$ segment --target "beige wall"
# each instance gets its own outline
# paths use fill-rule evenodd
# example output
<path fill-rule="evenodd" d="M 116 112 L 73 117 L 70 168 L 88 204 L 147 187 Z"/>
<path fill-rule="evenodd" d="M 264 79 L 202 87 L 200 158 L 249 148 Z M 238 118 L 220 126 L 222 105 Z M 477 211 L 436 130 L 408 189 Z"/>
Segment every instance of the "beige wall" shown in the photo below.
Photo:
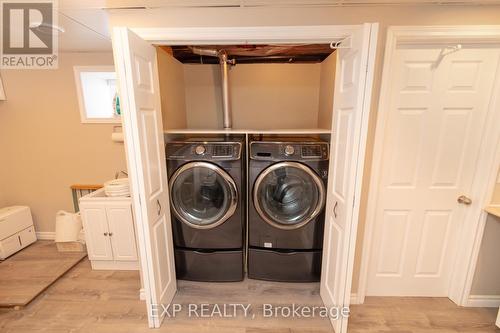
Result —
<path fill-rule="evenodd" d="M 492 215 L 488 215 L 479 254 L 471 292 L 471 295 L 500 295 L 500 266 L 499 262 L 500 246 L 500 218 Z M 500 204 L 500 169 L 495 184 L 491 204 Z"/>
<path fill-rule="evenodd" d="M 420 6 L 371 6 L 296 8 L 283 8 L 279 7 L 265 8 L 174 8 L 150 10 L 110 10 L 110 26 L 147 27 L 161 27 L 170 26 L 174 27 L 191 26 L 211 27 L 222 26 L 265 26 L 288 25 L 326 25 L 359 24 L 366 22 L 380 22 L 372 101 L 372 107 L 370 119 L 362 198 L 353 282 L 353 292 L 357 292 L 363 234 L 366 217 L 366 205 L 368 193 L 368 182 L 370 175 L 377 111 L 387 27 L 391 25 L 477 25 L 500 24 L 500 6 L 467 6 L 451 5 L 447 6 L 427 5 Z"/>
<path fill-rule="evenodd" d="M 260 128 L 265 129 L 288 128 L 317 128 L 319 95 L 320 71 L 320 64 L 238 64 L 231 68 L 229 73 L 233 128 Z M 220 73 L 220 67 L 216 65 L 193 65 L 185 64 L 184 69 L 186 103 L 189 128 L 222 128 L 222 115 Z"/>
<path fill-rule="evenodd" d="M 334 91 L 335 83 L 336 61 L 336 53 L 333 53 L 326 59 L 321 63 L 320 72 L 320 81 L 319 104 L 318 121 L 319 127 L 326 128 L 331 128 L 333 109 Z"/>
<path fill-rule="evenodd" d="M 500 251 L 500 218 L 492 215 L 488 215 L 477 264 L 471 291 L 471 295 L 500 295 L 500 261 L 499 257 Z"/>
<path fill-rule="evenodd" d="M 491 201 L 491 203 L 496 204 L 500 204 L 500 170 L 499 170 L 492 196 Z"/>
<path fill-rule="evenodd" d="M 111 53 L 102 54 L 82 53 L 61 53 L 59 57 L 59 70 L 1 70 L 7 97 L 7 101 L 0 101 L 0 204 L 5 205 L 27 205 L 31 207 L 37 231 L 55 231 L 55 213 L 61 209 L 72 211 L 73 207 L 69 185 L 76 183 L 101 183 L 114 177 L 115 172 L 126 168 L 124 149 L 123 144 L 113 143 L 110 138 L 113 125 L 93 124 L 81 124 L 73 72 L 73 65 L 113 65 Z"/>
<path fill-rule="evenodd" d="M 161 48 L 157 48 L 157 56 L 160 86 L 162 115 L 163 125 L 164 129 L 169 128 L 171 129 L 186 128 L 187 124 L 186 109 L 186 104 L 184 88 L 184 70 L 182 64 Z"/>

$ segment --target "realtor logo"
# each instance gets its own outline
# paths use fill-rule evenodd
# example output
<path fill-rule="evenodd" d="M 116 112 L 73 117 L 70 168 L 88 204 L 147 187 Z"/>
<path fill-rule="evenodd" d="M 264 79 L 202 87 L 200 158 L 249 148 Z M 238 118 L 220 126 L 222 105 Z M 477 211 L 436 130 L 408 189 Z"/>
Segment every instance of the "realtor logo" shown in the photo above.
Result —
<path fill-rule="evenodd" d="M 11 0 L 1 2 L 2 31 L 1 56 L 0 68 L 39 69 L 53 69 L 57 68 L 57 26 L 55 22 L 57 18 L 54 1 L 43 0 L 26 2 L 22 1 Z"/>

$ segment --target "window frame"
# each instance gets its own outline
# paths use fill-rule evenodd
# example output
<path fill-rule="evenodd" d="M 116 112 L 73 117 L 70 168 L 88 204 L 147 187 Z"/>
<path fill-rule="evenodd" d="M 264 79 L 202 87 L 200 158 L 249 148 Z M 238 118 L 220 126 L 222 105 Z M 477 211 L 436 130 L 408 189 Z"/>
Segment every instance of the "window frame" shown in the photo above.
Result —
<path fill-rule="evenodd" d="M 97 65 L 95 66 L 75 66 L 73 67 L 76 90 L 78 100 L 80 115 L 81 123 L 108 124 L 121 124 L 121 115 L 113 118 L 89 118 L 87 115 L 85 104 L 81 79 L 81 72 L 112 72 L 116 73 L 115 67 L 112 65 Z"/>

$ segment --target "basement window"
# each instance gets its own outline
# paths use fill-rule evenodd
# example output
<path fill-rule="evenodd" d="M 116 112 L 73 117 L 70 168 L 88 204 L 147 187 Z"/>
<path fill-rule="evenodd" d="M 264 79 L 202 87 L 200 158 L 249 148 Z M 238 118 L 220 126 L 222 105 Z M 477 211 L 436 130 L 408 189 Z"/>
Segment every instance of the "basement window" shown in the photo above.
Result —
<path fill-rule="evenodd" d="M 75 66 L 74 69 L 75 80 L 82 123 L 121 123 L 119 107 L 116 106 L 117 102 L 117 77 L 113 66 Z"/>

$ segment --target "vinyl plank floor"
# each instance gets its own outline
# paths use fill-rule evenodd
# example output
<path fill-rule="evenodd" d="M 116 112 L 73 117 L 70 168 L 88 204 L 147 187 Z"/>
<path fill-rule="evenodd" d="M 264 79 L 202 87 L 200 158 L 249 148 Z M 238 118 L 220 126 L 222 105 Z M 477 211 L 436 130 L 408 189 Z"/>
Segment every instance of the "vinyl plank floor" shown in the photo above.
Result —
<path fill-rule="evenodd" d="M 323 318 L 262 318 L 261 305 L 267 303 L 277 305 L 290 304 L 321 305 L 318 283 L 299 284 L 279 283 L 249 280 L 237 283 L 200 283 L 185 281 L 178 281 L 178 290 L 174 302 L 187 306 L 191 304 L 253 303 L 250 314 L 256 314 L 255 318 L 239 316 L 235 318 L 190 318 L 184 311 L 176 317 L 167 319 L 162 328 L 152 331 L 148 329 L 145 304 L 138 299 L 140 284 L 138 271 L 92 271 L 89 261 L 84 259 L 27 306 L 18 311 L 11 309 L 0 309 L 0 333 L 44 332 L 57 333 L 143 333 L 157 332 L 162 333 L 327 333 L 332 331 L 329 321 Z M 406 298 L 368 297 L 364 305 L 353 305 L 348 333 L 500 333 L 495 327 L 496 309 L 458 307 L 446 298 Z"/>
<path fill-rule="evenodd" d="M 3 261 L 0 262 L 0 307 L 7 307 L 24 306 L 30 302 L 38 295 L 68 271 L 87 255 L 83 252 L 58 252 L 55 243 L 50 241 L 38 241 Z"/>

